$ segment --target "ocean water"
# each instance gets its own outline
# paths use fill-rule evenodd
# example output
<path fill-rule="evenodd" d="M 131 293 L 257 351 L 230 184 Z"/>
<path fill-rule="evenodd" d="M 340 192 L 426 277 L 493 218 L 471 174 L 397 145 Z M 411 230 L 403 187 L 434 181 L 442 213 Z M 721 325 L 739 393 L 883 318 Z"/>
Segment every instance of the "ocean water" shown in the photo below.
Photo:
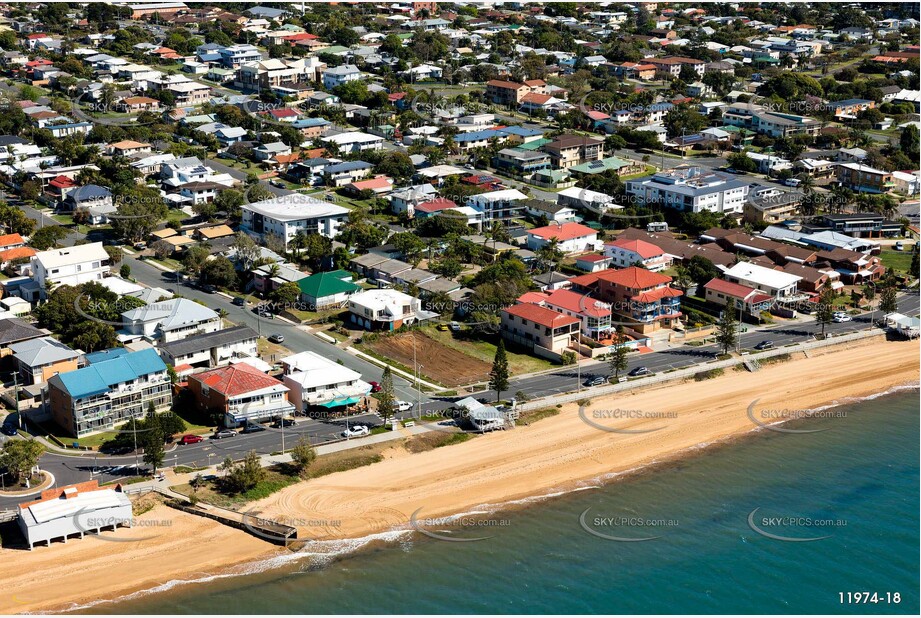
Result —
<path fill-rule="evenodd" d="M 454 527 L 434 521 L 424 528 L 453 540 L 490 537 L 479 541 L 451 542 L 404 530 L 361 542 L 313 547 L 268 564 L 252 565 L 248 574 L 189 583 L 172 581 L 155 590 L 80 610 L 95 613 L 224 613 L 228 614 L 343 613 L 854 613 L 919 614 L 919 393 L 914 389 L 837 407 L 835 418 L 812 418 L 784 426 L 822 431 L 794 434 L 762 431 L 728 444 L 703 448 L 687 459 L 579 491 L 544 499 L 510 511 L 494 511 L 488 526 L 481 515 L 470 515 L 472 526 Z M 848 603 L 847 593 L 876 592 L 878 603 Z M 651 538 L 642 542 L 606 539 Z M 783 540 L 755 532 L 749 520 L 760 530 Z"/>

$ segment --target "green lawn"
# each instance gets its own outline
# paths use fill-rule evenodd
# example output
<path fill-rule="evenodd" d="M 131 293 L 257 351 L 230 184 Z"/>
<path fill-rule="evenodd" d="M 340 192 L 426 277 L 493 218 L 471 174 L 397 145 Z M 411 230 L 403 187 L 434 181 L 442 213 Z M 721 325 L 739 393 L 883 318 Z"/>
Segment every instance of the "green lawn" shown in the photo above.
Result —
<path fill-rule="evenodd" d="M 907 273 L 911 263 L 912 255 L 912 251 L 905 251 L 883 250 L 880 254 L 880 258 L 883 265 L 898 272 Z"/>
<path fill-rule="evenodd" d="M 420 328 L 424 333 L 447 347 L 457 350 L 482 361 L 492 363 L 495 355 L 497 338 L 490 338 L 490 340 L 457 338 L 449 331 L 439 331 L 437 328 L 430 326 Z M 525 354 L 507 351 L 510 373 L 514 375 L 539 371 L 550 369 L 556 366 L 548 360 Z"/>

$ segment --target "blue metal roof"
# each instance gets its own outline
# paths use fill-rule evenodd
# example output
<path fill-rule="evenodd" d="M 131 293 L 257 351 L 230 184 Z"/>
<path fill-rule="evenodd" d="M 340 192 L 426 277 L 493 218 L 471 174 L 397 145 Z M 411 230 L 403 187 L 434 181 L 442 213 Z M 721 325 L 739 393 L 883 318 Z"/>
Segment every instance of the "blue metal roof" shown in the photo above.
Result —
<path fill-rule="evenodd" d="M 347 161 L 325 168 L 326 173 L 333 173 L 357 170 L 373 167 L 370 163 L 362 161 Z"/>
<path fill-rule="evenodd" d="M 73 399 L 80 399 L 108 392 L 112 386 L 120 383 L 132 381 L 144 375 L 165 371 L 166 366 L 153 348 L 132 352 L 122 349 L 109 350 L 88 354 L 87 359 L 90 365 L 78 370 L 60 374 L 57 376 Z"/>
<path fill-rule="evenodd" d="M 479 141 L 494 138 L 504 137 L 503 136 L 502 132 L 496 130 L 488 129 L 489 130 L 484 130 L 467 133 L 459 134 L 454 137 L 454 143 L 462 143 L 472 141 Z"/>
<path fill-rule="evenodd" d="M 508 127 L 500 130 L 500 132 L 509 135 L 514 135 L 524 137 L 528 137 L 540 135 L 543 135 L 543 131 L 535 129 L 531 129 L 518 126 L 516 127 Z"/>

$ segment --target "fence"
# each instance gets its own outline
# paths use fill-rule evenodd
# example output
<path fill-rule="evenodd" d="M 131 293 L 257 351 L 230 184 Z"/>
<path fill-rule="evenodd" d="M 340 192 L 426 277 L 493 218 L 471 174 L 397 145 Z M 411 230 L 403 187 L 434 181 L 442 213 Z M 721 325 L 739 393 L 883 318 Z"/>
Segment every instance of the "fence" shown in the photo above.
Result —
<path fill-rule="evenodd" d="M 744 361 L 744 359 L 735 358 L 722 361 L 714 361 L 678 370 L 610 385 L 594 387 L 589 391 L 573 392 L 536 399 L 521 404 L 517 407 L 517 411 L 529 411 L 611 394 L 648 385 L 690 378 L 701 372 L 713 370 L 730 368 Z M 884 333 L 876 329 L 872 329 L 829 338 L 822 340 L 794 344 L 757 353 L 757 359 L 762 360 L 773 357 L 851 342 L 874 337 L 882 337 Z"/>

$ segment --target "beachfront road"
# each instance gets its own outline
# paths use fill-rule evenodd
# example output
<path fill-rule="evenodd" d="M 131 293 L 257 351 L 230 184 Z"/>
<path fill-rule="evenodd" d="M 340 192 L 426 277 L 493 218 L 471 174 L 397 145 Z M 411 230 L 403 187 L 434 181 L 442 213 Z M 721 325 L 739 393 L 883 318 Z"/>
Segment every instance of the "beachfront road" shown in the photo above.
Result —
<path fill-rule="evenodd" d="M 574 366 L 543 374 L 511 380 L 509 388 L 501 394 L 507 399 L 522 390 L 531 399 L 581 390 L 591 393 L 591 387 L 582 387 L 582 382 L 594 376 L 609 376 L 611 372 L 606 361 L 599 361 L 590 363 L 582 363 L 580 371 Z M 673 369 L 679 369 L 712 361 L 722 350 L 716 345 L 698 347 L 682 346 L 640 355 L 634 354 L 630 355 L 626 372 L 641 366 L 647 367 L 653 374 Z M 742 333 L 740 339 L 742 350 L 751 349 L 761 341 L 769 340 L 774 342 L 775 347 L 812 340 L 821 329 L 813 321 L 804 324 L 782 325 Z M 826 326 L 826 333 L 843 334 L 871 328 L 871 314 L 866 314 L 844 323 L 833 323 Z M 916 317 L 919 312 L 919 294 L 914 291 L 899 297 L 899 312 Z M 497 397 L 495 391 L 480 391 L 473 396 L 493 400 Z M 874 319 L 878 320 L 882 314 L 876 312 Z"/>

